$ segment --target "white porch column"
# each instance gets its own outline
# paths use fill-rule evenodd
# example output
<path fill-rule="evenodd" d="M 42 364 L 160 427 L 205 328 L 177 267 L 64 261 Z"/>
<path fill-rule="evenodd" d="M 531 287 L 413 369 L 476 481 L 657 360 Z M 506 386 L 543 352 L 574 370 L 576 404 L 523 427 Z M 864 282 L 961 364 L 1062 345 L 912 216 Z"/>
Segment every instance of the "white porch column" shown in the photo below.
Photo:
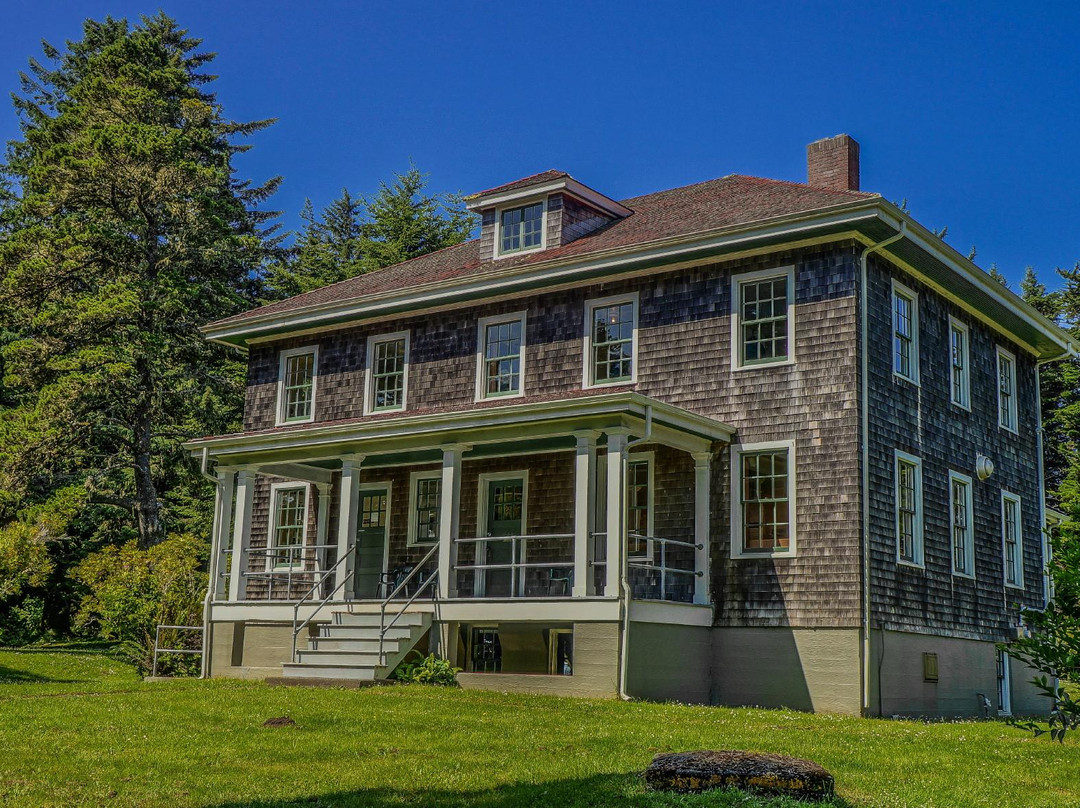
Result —
<path fill-rule="evenodd" d="M 347 456 L 342 459 L 336 562 L 339 562 L 349 554 L 356 540 L 359 500 L 359 479 L 363 456 Z M 355 562 L 355 558 L 336 565 L 333 584 L 335 597 L 351 599 L 351 592 L 342 590 L 345 586 L 350 568 Z"/>
<path fill-rule="evenodd" d="M 230 570 L 228 546 L 232 525 L 234 482 L 235 484 L 235 471 L 230 468 L 218 468 L 217 475 L 214 522 L 212 537 L 210 578 L 209 586 L 212 602 L 224 599 L 229 595 L 224 572 Z"/>
<path fill-rule="evenodd" d="M 318 508 L 316 518 L 316 544 L 318 548 L 315 553 L 316 565 L 319 570 L 325 571 L 327 567 L 327 561 L 329 557 L 328 538 L 328 517 L 331 492 L 331 486 L 327 483 L 315 483 L 318 499 Z M 325 572 L 319 572 L 320 582 L 325 576 Z"/>
<path fill-rule="evenodd" d="M 240 469 L 237 475 L 235 516 L 233 528 L 232 551 L 229 585 L 229 601 L 238 601 L 246 598 L 246 585 L 244 574 L 247 570 L 251 531 L 252 505 L 257 474 L 251 469 Z"/>
<path fill-rule="evenodd" d="M 456 596 L 456 575 L 455 570 L 458 554 L 456 541 L 459 529 L 461 467 L 462 455 L 467 446 L 454 444 L 443 447 L 442 473 L 440 491 L 440 499 L 438 569 L 438 591 L 440 600 Z"/>
<path fill-rule="evenodd" d="M 596 474 L 596 440 L 599 433 L 591 430 L 574 433 L 577 441 L 575 460 L 574 542 L 574 571 L 572 596 L 579 597 L 595 594 L 595 587 L 590 565 L 590 554 L 594 524 L 594 498 Z"/>
<path fill-rule="evenodd" d="M 625 488 L 624 471 L 624 454 L 627 447 L 629 431 L 621 428 L 608 430 L 607 454 L 606 529 L 606 562 L 605 597 L 621 597 L 621 582 L 625 548 L 623 537 L 625 524 L 624 513 L 624 492 Z"/>
<path fill-rule="evenodd" d="M 699 575 L 695 577 L 694 588 L 694 603 L 704 605 L 710 603 L 710 546 L 711 452 L 696 452 L 692 455 L 695 465 L 695 504 L 694 541 L 699 547 L 695 552 L 695 570 Z"/>

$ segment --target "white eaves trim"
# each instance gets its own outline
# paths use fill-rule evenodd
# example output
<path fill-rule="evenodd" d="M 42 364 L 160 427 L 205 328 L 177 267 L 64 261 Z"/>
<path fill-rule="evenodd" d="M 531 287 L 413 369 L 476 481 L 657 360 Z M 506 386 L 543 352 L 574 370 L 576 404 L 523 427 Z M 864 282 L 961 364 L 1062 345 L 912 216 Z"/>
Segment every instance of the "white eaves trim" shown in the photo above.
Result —
<path fill-rule="evenodd" d="M 618 217 L 624 217 L 632 214 L 631 210 L 570 177 L 563 177 L 552 181 L 536 185 L 529 185 L 492 195 L 486 194 L 474 195 L 466 199 L 466 207 L 470 210 L 475 211 L 496 206 L 504 206 L 532 197 L 564 191 L 599 209 Z"/>

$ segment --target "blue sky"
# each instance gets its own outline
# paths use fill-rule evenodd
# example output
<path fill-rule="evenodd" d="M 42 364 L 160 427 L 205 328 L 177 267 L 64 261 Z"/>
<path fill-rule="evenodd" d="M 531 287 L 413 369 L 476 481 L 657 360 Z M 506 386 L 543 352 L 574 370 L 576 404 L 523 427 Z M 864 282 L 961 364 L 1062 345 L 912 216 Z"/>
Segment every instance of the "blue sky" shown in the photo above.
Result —
<path fill-rule="evenodd" d="M 324 205 L 346 187 L 361 194 L 413 161 L 431 175 L 432 189 L 472 192 L 554 166 L 611 196 L 621 198 L 737 172 L 804 182 L 806 143 L 844 131 L 862 143 L 862 187 L 896 201 L 906 198 L 915 217 L 930 228 L 948 227 L 948 242 L 965 253 L 975 244 L 982 267 L 994 263 L 1014 281 L 1030 263 L 1053 286 L 1052 269 L 1079 261 L 1077 134 L 1080 130 L 1080 4 L 1034 9 L 1011 3 L 784 3 L 550 2 L 545 3 L 172 1 L 157 3 L 36 0 L 7 5 L 0 30 L 0 88 L 12 91 L 28 56 L 40 54 L 39 41 L 78 38 L 83 17 L 136 16 L 162 7 L 218 53 L 216 89 L 228 115 L 240 119 L 278 117 L 278 124 L 254 138 L 255 149 L 240 159 L 243 172 L 257 180 L 281 173 L 286 181 L 275 202 L 290 227 L 305 197 Z M 17 134 L 13 112 L 0 111 L 0 139 Z"/>

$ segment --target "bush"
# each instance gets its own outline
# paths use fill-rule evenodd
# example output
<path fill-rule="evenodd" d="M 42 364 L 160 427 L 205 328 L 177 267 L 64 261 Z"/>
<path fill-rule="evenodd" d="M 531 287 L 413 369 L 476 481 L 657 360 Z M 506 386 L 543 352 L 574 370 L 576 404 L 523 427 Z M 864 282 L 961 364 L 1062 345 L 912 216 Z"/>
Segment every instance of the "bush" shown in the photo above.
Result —
<path fill-rule="evenodd" d="M 191 535 L 173 536 L 147 550 L 141 550 L 134 541 L 118 547 L 109 547 L 87 557 L 72 570 L 71 576 L 86 588 L 76 616 L 76 626 L 105 640 L 120 641 L 122 653 L 145 674 L 151 670 L 156 629 L 158 625 L 201 625 L 208 576 L 201 570 L 208 548 L 204 542 Z M 192 673 L 198 670 L 198 657 L 191 655 L 165 655 L 159 662 L 159 673 Z M 197 632 L 163 632 L 162 643 L 166 648 L 197 647 L 200 637 Z"/>
<path fill-rule="evenodd" d="M 457 687 L 457 674 L 462 670 L 452 666 L 447 659 L 437 657 L 432 653 L 425 657 L 418 652 L 414 652 L 418 658 L 411 661 L 407 659 L 400 664 L 394 673 L 394 678 L 401 682 Z"/>
<path fill-rule="evenodd" d="M 9 646 L 16 647 L 30 644 L 42 638 L 46 632 L 44 615 L 46 606 L 41 598 L 28 597 L 20 603 L 13 606 L 0 616 L 0 646 Z"/>

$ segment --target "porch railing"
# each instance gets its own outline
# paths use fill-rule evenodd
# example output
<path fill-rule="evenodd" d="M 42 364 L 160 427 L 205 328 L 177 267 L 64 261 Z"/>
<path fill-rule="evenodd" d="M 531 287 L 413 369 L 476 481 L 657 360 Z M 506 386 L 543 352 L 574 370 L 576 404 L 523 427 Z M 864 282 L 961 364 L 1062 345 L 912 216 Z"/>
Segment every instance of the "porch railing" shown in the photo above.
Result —
<path fill-rule="evenodd" d="M 571 596 L 573 588 L 573 572 L 574 568 L 573 547 L 574 534 L 558 533 L 464 538 L 455 539 L 457 544 L 476 546 L 476 559 L 478 563 L 481 550 L 490 550 L 492 545 L 509 544 L 509 560 L 489 563 L 456 564 L 454 570 L 473 574 L 473 598 L 508 597 L 515 598 Z M 564 558 L 558 557 L 535 561 L 525 560 L 529 557 L 528 542 L 559 542 L 567 540 L 571 542 Z M 509 581 L 497 581 L 491 573 L 509 571 Z M 458 597 L 471 597 L 459 591 Z"/>
<path fill-rule="evenodd" d="M 694 551 L 702 549 L 702 544 L 632 533 L 629 538 L 642 542 L 652 549 L 651 558 L 629 558 L 627 564 L 629 581 L 634 598 L 692 602 L 694 595 L 694 578 L 703 576 L 703 572 L 696 569 L 694 552 L 689 553 L 689 567 L 684 559 L 675 559 L 674 565 L 669 565 L 668 547 L 685 548 Z M 630 575 L 630 571 L 639 571 L 645 582 L 636 582 Z M 676 583 L 681 578 L 688 583 Z"/>
<path fill-rule="evenodd" d="M 296 663 L 297 649 L 297 640 L 300 633 L 312 622 L 315 617 L 338 592 L 345 586 L 355 573 L 355 564 L 350 567 L 346 566 L 347 572 L 325 596 L 312 612 L 303 622 L 299 622 L 299 612 L 301 607 L 322 583 L 322 579 L 317 580 L 307 591 L 303 596 L 294 602 L 292 646 L 291 661 Z M 326 571 L 326 575 L 331 575 L 336 573 L 342 563 L 346 563 L 353 556 L 356 544 L 348 546 L 346 552 Z"/>
<path fill-rule="evenodd" d="M 393 616 L 388 624 L 386 620 L 388 605 L 403 592 L 407 593 L 407 588 L 414 577 L 420 574 L 428 565 L 432 557 L 436 555 L 440 545 L 436 543 L 430 549 L 420 562 L 416 564 L 381 603 L 380 612 L 380 628 L 378 652 L 378 658 L 380 666 L 385 665 L 384 643 L 388 630 L 393 627 L 408 608 L 424 591 L 431 589 L 433 599 L 437 599 L 437 588 L 433 588 L 438 579 L 439 572 L 437 566 L 432 574 L 422 581 L 413 593 L 400 607 Z"/>
<path fill-rule="evenodd" d="M 294 582 L 298 587 L 307 584 L 314 576 L 314 580 L 303 599 L 308 599 L 337 567 L 340 560 L 329 568 L 320 567 L 320 553 L 330 549 L 337 550 L 337 544 L 310 544 L 301 546 L 266 548 L 254 548 L 247 551 L 248 558 L 262 558 L 266 560 L 266 569 L 242 572 L 245 581 L 266 581 L 266 586 L 262 592 L 252 592 L 250 587 L 245 584 L 245 600 L 274 600 L 275 586 L 278 587 L 279 600 L 293 600 Z M 285 559 L 285 564 L 278 564 L 278 559 Z"/>

